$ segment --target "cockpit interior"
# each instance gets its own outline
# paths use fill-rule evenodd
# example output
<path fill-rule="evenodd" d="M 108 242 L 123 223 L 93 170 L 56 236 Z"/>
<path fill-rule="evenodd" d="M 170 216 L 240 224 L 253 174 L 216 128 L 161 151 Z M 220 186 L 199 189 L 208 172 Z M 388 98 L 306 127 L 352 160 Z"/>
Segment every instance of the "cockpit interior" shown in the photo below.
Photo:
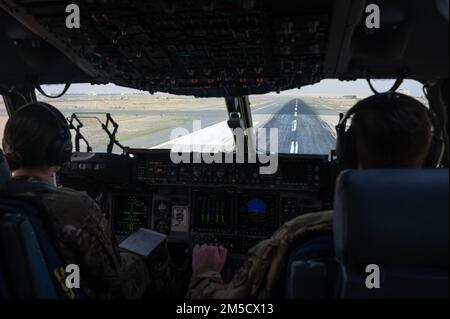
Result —
<path fill-rule="evenodd" d="M 184 298 L 189 285 L 192 251 L 195 245 L 221 245 L 229 251 L 222 273 L 224 282 L 229 282 L 246 261 L 250 248 L 270 237 L 286 222 L 310 213 L 335 210 L 334 244 L 339 254 L 337 271 L 344 274 L 337 298 L 448 297 L 448 1 L 377 0 L 369 2 L 361 0 L 269 1 L 239 0 L 75 1 L 79 8 L 79 26 L 69 25 L 66 1 L 0 0 L 0 93 L 4 99 L 4 122 L 26 103 L 42 100 L 52 103 L 67 97 L 67 117 L 74 147 L 71 159 L 55 176 L 55 184 L 85 192 L 98 203 L 110 222 L 114 236 L 119 244 L 142 227 L 165 235 L 172 261 L 184 275 L 180 282 L 180 295 L 171 297 Z M 284 96 L 285 92 L 300 92 L 328 80 L 350 83 L 356 81 L 375 94 L 374 84 L 388 78 L 396 91 L 404 81 L 414 81 L 425 104 L 434 112 L 442 130 L 442 150 L 438 167 L 420 169 L 412 175 L 396 169 L 383 171 L 377 175 L 347 171 L 344 176 L 334 149 L 335 130 L 341 110 L 333 111 L 323 104 L 327 97 L 316 98 L 325 115 L 307 110 L 308 98 Z M 127 96 L 119 93 L 113 96 L 124 106 L 116 112 L 106 111 L 100 125 L 101 147 L 93 147 L 97 135 L 86 133 L 86 114 L 81 115 L 83 98 L 69 92 L 77 83 L 108 88 L 108 83 L 146 93 L 142 100 L 160 94 L 161 109 L 154 110 L 154 123 L 178 123 L 191 115 L 180 106 L 163 106 L 177 96 L 203 102 L 214 98 L 220 119 L 222 130 L 258 128 L 265 121 L 278 129 L 279 152 L 257 150 L 254 137 L 247 133 L 241 141 L 230 139 L 231 149 L 227 152 L 189 150 L 182 160 L 175 144 L 163 144 L 176 138 L 157 140 L 162 147 L 147 147 L 143 138 L 135 138 L 130 146 L 119 134 L 132 134 L 132 126 L 140 126 L 145 115 L 136 111 L 126 128 L 121 123 L 127 112 Z M 322 287 L 321 272 L 327 269 L 320 261 L 292 265 L 286 260 L 286 267 L 293 267 L 292 277 L 280 279 L 288 288 L 283 298 L 330 298 Z M 386 264 L 387 288 L 380 293 L 357 288 L 364 278 L 356 264 Z M 2 226 L 0 263 L 7 274 L 13 268 L 9 238 L 6 226 Z M 328 122 L 329 146 L 324 152 L 315 152 L 322 139 L 316 123 L 307 116 L 316 116 Z M 42 298 L 36 287 L 29 290 L 21 280 L 20 289 L 9 288 L 9 297 Z M 368 4 L 375 4 L 380 12 L 378 28 L 371 19 Z M 0 200 L 0 224 L 4 224 L 8 210 L 4 198 Z M 36 283 L 35 273 L 24 269 L 17 275 Z M 264 116 L 264 109 L 276 108 L 277 115 Z M 276 169 L 269 173 L 261 173 L 274 163 L 276 155 Z M 402 222 L 389 214 L 401 210 Z M 202 104 L 192 111 L 202 118 Z M 345 98 L 357 103 L 356 93 Z M 407 274 L 404 286 L 398 272 Z M 380 217 L 376 220 L 370 217 L 375 209 Z M 89 99 L 101 98 L 98 94 L 89 93 Z M 47 91 L 56 84 L 60 92 Z M 291 137 L 298 130 L 302 139 Z M 303 139 L 308 133 L 312 137 L 307 143 Z"/>

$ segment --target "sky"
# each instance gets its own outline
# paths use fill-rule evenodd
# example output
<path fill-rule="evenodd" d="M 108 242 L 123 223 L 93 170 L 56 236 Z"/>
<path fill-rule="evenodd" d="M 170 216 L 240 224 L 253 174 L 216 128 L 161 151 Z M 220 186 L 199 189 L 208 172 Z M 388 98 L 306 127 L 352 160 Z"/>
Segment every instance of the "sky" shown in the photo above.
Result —
<path fill-rule="evenodd" d="M 299 91 L 298 89 L 288 90 L 280 93 L 280 95 L 329 95 L 333 96 L 354 95 L 361 97 L 372 95 L 370 88 L 365 80 L 348 81 L 330 80 L 324 80 L 319 83 L 303 87 Z M 67 93 L 76 94 L 82 93 L 85 94 L 130 94 L 142 92 L 137 90 L 127 88 L 114 85 L 115 84 L 99 85 L 93 85 L 86 83 L 88 84 L 75 84 L 71 86 Z M 400 88 L 409 91 L 412 96 L 418 97 L 423 96 L 422 88 L 422 84 L 416 81 L 410 80 L 406 80 Z M 378 91 L 386 91 L 393 85 L 394 81 L 392 80 L 376 80 L 372 82 Z M 64 85 L 51 85 L 49 86 L 43 86 L 44 92 L 52 94 L 56 94 L 62 91 Z"/>

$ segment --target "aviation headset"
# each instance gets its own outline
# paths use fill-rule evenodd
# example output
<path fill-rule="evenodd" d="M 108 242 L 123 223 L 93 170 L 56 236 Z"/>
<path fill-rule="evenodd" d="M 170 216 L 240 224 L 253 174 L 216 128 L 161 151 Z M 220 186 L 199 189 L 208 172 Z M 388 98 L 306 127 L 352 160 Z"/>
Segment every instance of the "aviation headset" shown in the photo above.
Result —
<path fill-rule="evenodd" d="M 27 107 L 38 107 L 42 108 L 42 111 L 50 114 L 56 124 L 58 128 L 57 134 L 49 144 L 46 151 L 46 160 L 47 164 L 51 166 L 55 165 L 62 166 L 70 161 L 73 147 L 72 144 L 71 135 L 68 123 L 61 112 L 53 106 L 49 104 L 42 102 L 31 102 L 19 108 L 17 112 L 19 112 L 23 109 Z"/>
<path fill-rule="evenodd" d="M 347 121 L 365 105 L 357 102 L 346 114 L 342 116 L 336 128 L 337 133 L 336 150 L 337 161 L 341 169 L 352 169 L 357 167 L 358 157 L 356 147 L 356 137 L 351 126 L 347 129 Z M 428 115 L 432 125 L 432 137 L 429 151 L 424 163 L 424 167 L 438 167 L 441 163 L 445 148 L 444 140 L 438 120 L 432 111 L 422 104 Z M 408 96 L 394 92 L 388 92 L 377 94 L 368 98 L 373 100 L 380 99 L 385 97 L 399 99 L 404 99 Z"/>

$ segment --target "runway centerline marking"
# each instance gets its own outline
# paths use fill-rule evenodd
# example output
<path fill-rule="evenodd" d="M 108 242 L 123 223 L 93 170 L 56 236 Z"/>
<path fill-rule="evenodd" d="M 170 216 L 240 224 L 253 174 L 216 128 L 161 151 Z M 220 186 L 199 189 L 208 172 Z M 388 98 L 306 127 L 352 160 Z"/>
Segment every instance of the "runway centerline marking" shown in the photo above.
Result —
<path fill-rule="evenodd" d="M 292 128 L 291 131 L 294 132 L 297 130 L 297 120 L 293 120 L 292 124 Z"/>
<path fill-rule="evenodd" d="M 298 152 L 298 141 L 291 141 L 290 153 L 293 154 L 299 153 Z"/>

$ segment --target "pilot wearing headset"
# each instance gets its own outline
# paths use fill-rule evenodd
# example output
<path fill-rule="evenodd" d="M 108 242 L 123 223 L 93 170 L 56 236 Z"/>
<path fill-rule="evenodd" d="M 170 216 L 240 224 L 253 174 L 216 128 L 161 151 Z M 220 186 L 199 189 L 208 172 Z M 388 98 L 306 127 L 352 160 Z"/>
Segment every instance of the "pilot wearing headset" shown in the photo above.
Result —
<path fill-rule="evenodd" d="M 427 107 L 413 98 L 402 94 L 388 92 L 374 95 L 358 102 L 341 119 L 337 127 L 337 140 L 336 150 L 338 163 L 341 169 L 402 168 L 439 167 L 444 153 L 444 144 L 442 132 L 434 115 Z M 317 238 L 325 235 L 329 237 L 332 229 L 332 211 L 302 215 L 286 223 L 267 240 L 261 242 L 249 250 L 249 256 L 247 260 L 234 276 L 230 283 L 224 284 L 220 273 L 223 269 L 227 253 L 226 248 L 206 245 L 194 247 L 192 262 L 193 274 L 191 280 L 188 298 L 260 298 L 283 297 L 286 274 L 285 266 L 291 244 L 298 247 L 312 238 Z M 331 243 L 328 248 L 313 253 L 317 254 L 335 254 Z"/>
<path fill-rule="evenodd" d="M 48 231 L 56 240 L 62 259 L 68 264 L 77 264 L 80 269 L 81 288 L 84 295 L 91 298 L 140 298 L 147 289 L 160 290 L 168 294 L 172 293 L 170 284 L 173 280 L 173 269 L 169 262 L 163 262 L 150 270 L 144 260 L 134 254 L 120 252 L 111 230 L 109 222 L 95 201 L 89 197 L 86 193 L 67 188 L 55 187 L 53 181 L 54 174 L 65 164 L 70 161 L 72 150 L 71 136 L 68 124 L 61 112 L 51 105 L 40 102 L 33 102 L 22 107 L 11 116 L 6 124 L 2 143 L 5 155 L 12 172 L 12 178 L 2 190 L 3 195 L 19 195 L 24 192 L 34 193 L 45 209 L 45 216 L 41 216 L 49 227 Z"/>

